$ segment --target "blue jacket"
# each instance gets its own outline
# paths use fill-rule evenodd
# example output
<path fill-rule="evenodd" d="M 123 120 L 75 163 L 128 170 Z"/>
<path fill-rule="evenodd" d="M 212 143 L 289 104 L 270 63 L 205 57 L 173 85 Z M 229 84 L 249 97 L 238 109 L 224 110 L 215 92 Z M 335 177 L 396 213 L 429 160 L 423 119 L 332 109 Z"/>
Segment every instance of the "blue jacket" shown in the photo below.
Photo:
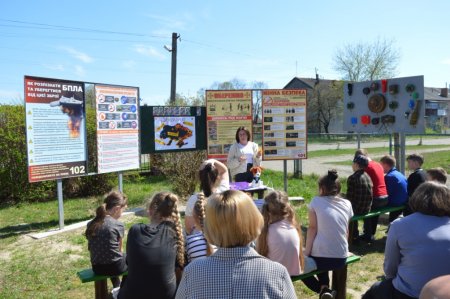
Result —
<path fill-rule="evenodd" d="M 408 198 L 407 185 L 407 181 L 404 175 L 398 171 L 394 166 L 385 176 L 385 182 L 388 194 L 388 206 L 399 206 L 405 204 Z"/>

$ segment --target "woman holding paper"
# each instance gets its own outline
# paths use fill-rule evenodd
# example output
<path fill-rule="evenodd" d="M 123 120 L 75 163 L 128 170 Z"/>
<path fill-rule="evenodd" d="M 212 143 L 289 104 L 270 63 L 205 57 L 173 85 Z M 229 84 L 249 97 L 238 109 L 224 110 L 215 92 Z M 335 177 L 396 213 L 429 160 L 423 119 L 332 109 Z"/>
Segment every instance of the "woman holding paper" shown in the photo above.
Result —
<path fill-rule="evenodd" d="M 237 182 L 251 182 L 253 179 L 253 175 L 250 171 L 250 168 L 254 166 L 260 166 L 261 162 L 262 151 L 261 151 L 256 143 L 250 141 L 251 137 L 250 131 L 244 127 L 239 127 L 236 132 L 236 142 L 230 148 L 228 155 L 227 161 L 227 165 L 230 171 L 232 179 Z"/>

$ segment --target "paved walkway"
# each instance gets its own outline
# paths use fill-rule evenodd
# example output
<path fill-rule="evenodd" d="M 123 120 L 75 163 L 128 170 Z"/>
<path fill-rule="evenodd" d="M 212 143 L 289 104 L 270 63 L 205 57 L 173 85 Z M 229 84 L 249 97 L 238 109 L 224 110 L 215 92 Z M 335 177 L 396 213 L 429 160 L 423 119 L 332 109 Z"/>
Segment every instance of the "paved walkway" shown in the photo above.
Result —
<path fill-rule="evenodd" d="M 332 164 L 335 162 L 350 161 L 353 157 L 353 155 L 338 155 L 334 156 L 307 159 L 301 161 L 301 167 L 303 174 L 312 174 L 314 173 L 320 175 L 325 174 L 327 170 L 333 168 L 337 170 L 341 177 L 346 177 L 353 173 L 350 165 L 346 165 Z M 440 139 L 422 139 L 422 145 L 449 145 L 449 148 L 439 148 L 438 151 L 446 150 L 450 150 L 450 138 L 444 138 Z M 333 144 L 314 144 L 308 145 L 308 150 L 311 151 L 333 149 L 338 149 L 338 143 Z M 263 166 L 268 169 L 279 171 L 283 171 L 283 161 L 264 161 Z M 386 147 L 386 154 L 389 150 L 389 140 L 382 142 L 361 143 L 362 148 Z M 349 143 L 339 143 L 339 149 L 357 149 L 357 144 L 353 142 Z M 294 161 L 290 159 L 287 163 L 287 172 L 294 173 Z M 406 141 L 406 145 L 418 145 L 421 139 L 410 139 Z M 434 149 L 422 149 L 420 153 L 432 152 L 437 151 Z M 371 158 L 379 158 L 383 155 L 375 155 Z M 406 154 L 416 152 L 416 150 L 412 151 L 407 151 Z"/>

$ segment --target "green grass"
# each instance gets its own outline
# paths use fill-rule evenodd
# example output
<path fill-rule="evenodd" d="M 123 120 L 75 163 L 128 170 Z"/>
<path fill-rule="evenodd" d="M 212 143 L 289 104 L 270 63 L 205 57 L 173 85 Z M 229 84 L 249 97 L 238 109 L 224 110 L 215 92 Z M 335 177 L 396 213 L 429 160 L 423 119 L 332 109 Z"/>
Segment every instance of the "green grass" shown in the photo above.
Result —
<path fill-rule="evenodd" d="M 58 212 L 58 204 L 56 198 L 54 201 L 31 203 L 21 203 L 13 206 L 3 207 L 0 210 L 0 245 L 13 242 L 21 235 L 37 231 L 52 229 L 59 227 Z M 170 185 L 164 177 L 157 176 L 157 177 L 124 178 L 124 192 L 128 195 L 130 208 L 144 205 L 147 200 L 155 191 L 170 190 Z M 96 197 L 69 199 L 64 199 L 64 222 L 66 225 L 90 219 L 95 213 L 95 209 L 100 205 L 103 197 Z"/>
<path fill-rule="evenodd" d="M 45 203 L 31 203 L 0 209 L 0 270 L 0 298 L 94 298 L 94 287 L 92 283 L 80 284 L 75 272 L 90 267 L 89 254 L 85 237 L 83 236 L 84 228 L 38 240 L 34 240 L 23 235 L 27 232 L 57 227 L 57 200 Z M 364 255 L 362 262 L 356 263 L 349 266 L 349 280 L 348 287 L 357 291 L 365 290 L 376 280 L 376 276 L 382 274 L 382 269 L 384 242 L 384 229 L 378 232 L 378 236 L 381 240 L 371 247 L 362 245 L 351 248 L 355 253 Z M 125 178 L 124 188 L 130 199 L 130 206 L 140 206 L 150 194 L 157 191 L 170 189 L 170 182 L 161 177 L 151 177 L 137 178 Z M 288 175 L 288 192 L 290 196 L 304 196 L 306 204 L 293 204 L 304 230 L 308 224 L 307 215 L 307 205 L 317 193 L 317 176 L 304 176 L 302 180 Z M 84 198 L 82 199 L 69 199 L 64 202 L 66 223 L 73 222 L 90 218 L 100 198 Z M 271 183 L 275 189 L 283 189 L 283 173 L 265 170 L 261 178 L 267 183 Z M 294 284 L 298 298 L 317 298 L 317 295 L 307 289 L 301 281 Z M 127 230 L 135 223 L 148 221 L 145 217 L 127 216 L 121 220 L 125 222 Z M 28 223 L 23 226 L 19 223 Z M 126 249 L 126 237 L 124 247 Z"/>
<path fill-rule="evenodd" d="M 434 152 L 422 153 L 424 160 L 423 168 L 428 169 L 437 167 L 441 167 L 445 169 L 449 174 L 450 172 L 450 151 L 439 151 L 439 150 Z M 351 166 L 353 161 L 349 160 L 347 161 L 342 161 L 328 162 L 325 164 L 340 165 Z"/>
<path fill-rule="evenodd" d="M 342 155 L 349 155 L 353 156 L 356 150 L 357 149 L 329 149 L 325 150 L 309 151 L 308 154 L 308 158 L 316 158 L 333 156 Z M 418 151 L 426 149 L 436 149 L 449 148 L 450 145 L 410 145 L 406 147 L 406 151 Z M 376 147 L 374 148 L 369 148 L 368 151 L 371 156 L 378 155 L 382 155 L 387 154 L 389 149 L 385 147 Z"/>

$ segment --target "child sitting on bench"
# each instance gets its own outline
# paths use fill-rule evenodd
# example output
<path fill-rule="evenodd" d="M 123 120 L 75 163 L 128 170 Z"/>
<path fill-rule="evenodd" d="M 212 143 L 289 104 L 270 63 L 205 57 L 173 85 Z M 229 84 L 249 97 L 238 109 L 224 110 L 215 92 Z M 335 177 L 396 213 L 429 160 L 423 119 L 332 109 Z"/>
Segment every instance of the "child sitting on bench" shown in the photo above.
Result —
<path fill-rule="evenodd" d="M 345 266 L 348 253 L 348 243 L 347 239 L 349 222 L 353 214 L 351 202 L 338 196 L 341 189 L 340 181 L 336 170 L 330 170 L 327 174 L 319 179 L 319 196 L 314 197 L 309 206 L 309 225 L 307 234 L 306 245 L 304 254 L 313 258 L 317 265 L 317 270 L 326 271 L 314 276 L 302 280 L 306 286 L 315 292 L 320 294 L 320 299 L 329 299 L 334 298 L 335 291 L 329 289 L 329 280 L 328 271 L 338 269 Z"/>
<path fill-rule="evenodd" d="M 298 275 L 302 273 L 303 265 L 303 254 L 300 228 L 295 218 L 295 212 L 289 203 L 288 196 L 285 192 L 278 191 L 274 191 L 265 196 L 265 202 L 262 208 L 262 212 L 264 219 L 264 225 L 261 233 L 257 241 L 257 249 L 258 253 L 285 266 L 288 271 L 290 276 Z"/>
<path fill-rule="evenodd" d="M 124 224 L 118 220 L 122 214 L 123 210 L 127 207 L 127 197 L 123 193 L 117 192 L 111 192 L 106 197 L 103 204 L 96 209 L 96 217 L 87 224 L 87 228 L 85 234 L 88 241 L 88 247 L 90 254 L 92 268 L 95 274 L 113 276 L 111 279 L 114 289 L 120 286 L 120 280 L 117 276 L 128 270 L 124 254 L 122 252 L 122 240 L 124 236 Z"/>

